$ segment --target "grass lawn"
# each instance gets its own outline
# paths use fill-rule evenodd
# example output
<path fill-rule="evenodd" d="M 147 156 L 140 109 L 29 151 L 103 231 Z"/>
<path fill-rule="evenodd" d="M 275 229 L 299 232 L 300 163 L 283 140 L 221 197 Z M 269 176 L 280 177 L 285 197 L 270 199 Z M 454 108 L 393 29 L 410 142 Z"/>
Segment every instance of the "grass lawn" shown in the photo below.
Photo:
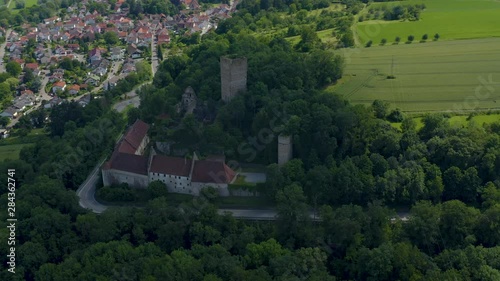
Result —
<path fill-rule="evenodd" d="M 25 3 L 25 8 L 27 8 L 33 6 L 37 4 L 37 0 L 19 0 L 22 1 Z M 12 13 L 18 13 L 19 11 L 19 9 L 16 9 L 16 1 L 14 0 L 12 0 L 8 8 L 12 10 Z"/>
<path fill-rule="evenodd" d="M 424 3 L 427 7 L 421 14 L 419 21 L 376 21 L 372 20 L 359 23 L 356 24 L 358 36 L 363 44 L 371 39 L 377 45 L 382 38 L 386 38 L 389 43 L 393 42 L 396 36 L 400 36 L 402 41 L 406 41 L 407 35 L 414 35 L 416 41 L 420 40 L 423 34 L 428 34 L 430 38 L 436 33 L 440 34 L 441 40 L 481 38 L 488 37 L 500 37 L 500 1 L 488 0 L 435 0 L 431 1 L 415 0 L 409 0 L 407 1 L 399 1 L 387 3 L 373 3 L 372 5 L 392 5 Z"/>
<path fill-rule="evenodd" d="M 332 33 L 334 29 L 332 27 L 331 29 L 327 29 L 319 31 L 316 31 L 317 34 L 319 38 L 323 43 L 336 42 L 337 40 L 337 38 L 332 35 Z M 301 36 L 299 35 L 295 36 L 289 37 L 284 38 L 289 41 L 292 46 L 293 46 L 299 43 L 301 39 Z"/>
<path fill-rule="evenodd" d="M 20 159 L 19 158 L 19 154 L 22 148 L 32 144 L 14 144 L 10 145 L 4 145 L 0 146 L 0 161 L 3 161 L 7 159 L 14 160 Z"/>
<path fill-rule="evenodd" d="M 500 60 L 500 38 L 485 38 L 480 39 L 445 41 L 379 46 L 373 46 L 369 48 L 349 49 L 340 50 L 346 59 L 346 67 L 344 71 L 344 77 L 336 85 L 329 87 L 327 91 L 339 94 L 353 103 L 362 104 L 370 104 L 376 99 L 384 100 L 390 102 L 393 108 L 399 108 L 406 112 L 418 113 L 436 111 L 444 111 L 460 113 L 476 110 L 500 109 L 500 68 L 498 64 Z M 386 79 L 391 74 L 395 75 L 395 79 Z"/>
<path fill-rule="evenodd" d="M 500 114 L 492 114 L 488 115 L 484 114 L 486 115 L 479 115 L 472 117 L 472 121 L 481 126 L 484 124 L 488 124 L 500 121 Z M 453 117 L 449 118 L 449 122 L 451 126 L 466 126 L 469 121 L 467 120 L 468 116 L 451 116 Z M 416 121 L 416 130 L 420 130 L 424 125 L 422 121 L 422 117 L 417 117 L 413 119 Z M 401 129 L 401 123 L 391 123 L 392 126 L 396 128 Z"/>

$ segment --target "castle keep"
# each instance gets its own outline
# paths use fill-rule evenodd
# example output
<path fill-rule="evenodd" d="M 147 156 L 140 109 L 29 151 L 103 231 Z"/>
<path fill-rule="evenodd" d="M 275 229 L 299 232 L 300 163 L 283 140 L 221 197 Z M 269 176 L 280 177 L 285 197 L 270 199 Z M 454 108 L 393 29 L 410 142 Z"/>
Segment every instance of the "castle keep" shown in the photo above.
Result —
<path fill-rule="evenodd" d="M 221 97 L 224 102 L 228 102 L 239 93 L 237 92 L 246 91 L 247 81 L 247 58 L 237 58 L 233 59 L 226 57 L 220 57 L 221 81 Z"/>

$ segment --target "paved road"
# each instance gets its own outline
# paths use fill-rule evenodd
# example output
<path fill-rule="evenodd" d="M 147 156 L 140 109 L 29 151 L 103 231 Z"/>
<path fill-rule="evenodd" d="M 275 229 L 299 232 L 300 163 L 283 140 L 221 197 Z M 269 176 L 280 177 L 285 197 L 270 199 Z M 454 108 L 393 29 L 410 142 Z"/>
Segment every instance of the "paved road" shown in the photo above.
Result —
<path fill-rule="evenodd" d="M 81 207 L 92 210 L 95 213 L 101 213 L 107 209 L 107 206 L 101 204 L 95 200 L 95 187 L 97 182 L 100 178 L 99 176 L 100 172 L 100 168 L 104 162 L 103 160 L 96 166 L 84 183 L 81 184 L 77 191 L 77 195 L 79 198 L 79 203 Z"/>
<path fill-rule="evenodd" d="M 245 181 L 249 183 L 262 183 L 266 182 L 266 174 L 264 173 L 248 173 L 242 172 L 244 173 L 240 173 L 240 175 L 245 176 Z"/>
<path fill-rule="evenodd" d="M 5 55 L 5 50 L 7 42 L 7 39 L 11 32 L 11 29 L 9 29 L 6 31 L 5 42 L 0 45 L 0 73 L 6 72 L 4 62 L 3 64 L 3 59 Z M 10 1 L 9 2 L 10 4 Z"/>
<path fill-rule="evenodd" d="M 139 96 L 136 96 L 130 99 L 119 102 L 113 106 L 113 110 L 114 109 L 119 112 L 123 112 L 129 105 L 133 105 L 133 107 L 138 108 L 140 104 L 140 100 Z"/>
<path fill-rule="evenodd" d="M 151 42 L 151 62 L 152 72 L 152 76 L 153 78 L 158 68 L 159 64 L 157 53 L 156 40 L 154 35 Z"/>

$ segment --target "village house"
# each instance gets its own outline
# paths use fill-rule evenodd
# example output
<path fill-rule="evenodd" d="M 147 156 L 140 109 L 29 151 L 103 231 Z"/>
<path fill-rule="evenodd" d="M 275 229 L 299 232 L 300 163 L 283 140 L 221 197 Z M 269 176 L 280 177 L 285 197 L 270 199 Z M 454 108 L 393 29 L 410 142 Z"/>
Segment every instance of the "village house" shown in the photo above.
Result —
<path fill-rule="evenodd" d="M 30 70 L 32 71 L 34 75 L 40 75 L 41 71 L 39 68 L 39 65 L 36 63 L 26 63 L 24 66 L 24 70 Z"/>
<path fill-rule="evenodd" d="M 10 106 L 2 112 L 0 113 L 0 117 L 7 117 L 11 119 L 16 118 L 20 112 L 21 111 L 13 106 Z"/>
<path fill-rule="evenodd" d="M 114 60 L 118 60 L 123 59 L 125 51 L 123 48 L 116 47 L 112 47 L 114 48 L 111 48 L 111 54 L 110 59 L 116 61 Z"/>
<path fill-rule="evenodd" d="M 68 89 L 68 93 L 72 95 L 76 95 L 78 94 L 80 90 L 80 86 L 76 84 L 69 86 Z"/>
<path fill-rule="evenodd" d="M 66 83 L 63 81 L 57 81 L 59 82 L 55 82 L 52 87 L 52 93 L 56 94 L 59 91 L 63 92 L 66 88 Z"/>

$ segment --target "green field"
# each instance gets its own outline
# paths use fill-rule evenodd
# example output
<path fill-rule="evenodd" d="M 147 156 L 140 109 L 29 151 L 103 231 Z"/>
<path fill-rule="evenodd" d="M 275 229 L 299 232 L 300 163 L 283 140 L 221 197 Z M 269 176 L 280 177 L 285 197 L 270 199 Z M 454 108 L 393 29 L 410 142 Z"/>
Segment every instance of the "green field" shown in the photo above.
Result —
<path fill-rule="evenodd" d="M 357 33 L 362 43 L 372 40 L 374 44 L 378 44 L 382 38 L 386 38 L 389 43 L 394 41 L 396 36 L 400 36 L 402 41 L 406 41 L 407 35 L 414 35 L 416 41 L 420 40 L 423 34 L 428 34 L 430 38 L 436 33 L 440 34 L 441 40 L 481 38 L 490 37 L 500 37 L 500 1 L 494 0 L 435 0 L 431 1 L 413 0 L 408 1 L 399 1 L 387 3 L 375 3 L 371 5 L 397 5 L 401 3 L 415 4 L 420 3 L 424 3 L 427 7 L 421 14 L 419 21 L 366 21 L 357 24 Z"/>
<path fill-rule="evenodd" d="M 4 145 L 0 146 L 0 161 L 3 161 L 7 159 L 14 160 L 20 159 L 19 158 L 19 154 L 21 150 L 24 146 L 31 145 L 29 144 L 14 144 L 10 145 Z"/>
<path fill-rule="evenodd" d="M 500 38 L 487 38 L 482 39 L 461 40 L 379 46 L 373 46 L 369 48 L 351 49 L 341 50 L 346 59 L 346 66 L 343 77 L 337 85 L 332 86 L 328 89 L 343 96 L 354 103 L 370 104 L 376 99 L 384 100 L 390 102 L 393 107 L 408 112 L 449 111 L 461 114 L 480 109 L 484 110 L 500 108 L 500 51 Z M 391 74 L 395 75 L 395 79 L 386 79 Z M 483 87 L 482 83 L 490 84 Z"/>
<path fill-rule="evenodd" d="M 25 3 L 25 8 L 27 8 L 33 6 L 37 4 L 37 0 L 19 0 Z M 11 12 L 16 13 L 20 11 L 17 9 L 16 8 L 16 2 L 17 1 L 13 0 L 10 3 L 9 8 L 14 11 Z"/>
<path fill-rule="evenodd" d="M 489 124 L 500 121 L 500 114 L 491 114 L 489 115 L 479 115 L 472 117 L 472 122 L 474 122 L 478 125 L 482 126 L 484 124 Z M 468 116 L 453 116 L 447 120 L 449 121 L 449 122 L 451 126 L 460 126 L 458 127 L 466 126 L 470 121 L 468 120 Z M 424 125 L 422 121 L 422 117 L 415 117 L 417 118 L 412 118 L 415 120 L 416 124 L 416 130 L 420 130 Z M 392 126 L 399 129 L 401 128 L 401 123 L 391 123 Z"/>

